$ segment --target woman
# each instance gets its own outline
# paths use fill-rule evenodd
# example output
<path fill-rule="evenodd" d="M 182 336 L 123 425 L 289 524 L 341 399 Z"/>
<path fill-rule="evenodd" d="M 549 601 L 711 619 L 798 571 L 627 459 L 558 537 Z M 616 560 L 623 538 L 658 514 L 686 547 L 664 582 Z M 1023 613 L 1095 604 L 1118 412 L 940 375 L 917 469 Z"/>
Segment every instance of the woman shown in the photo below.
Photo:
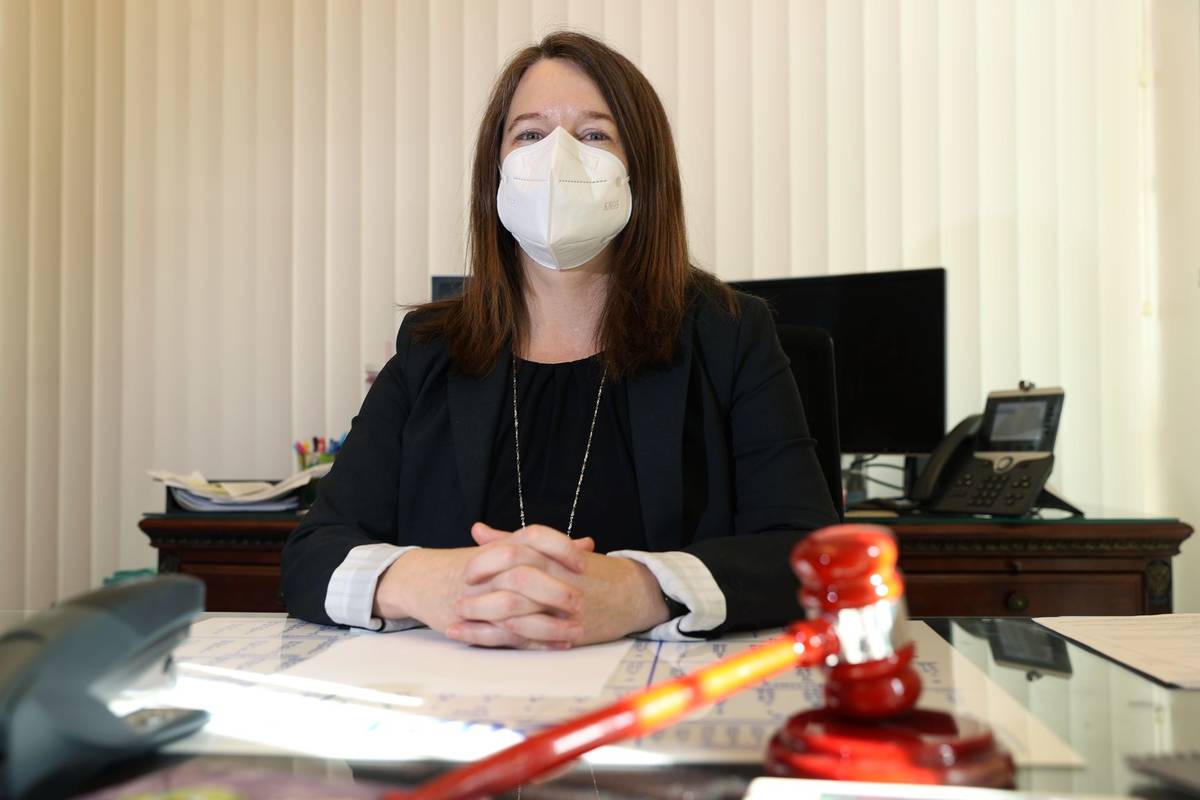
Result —
<path fill-rule="evenodd" d="M 631 62 L 593 38 L 562 31 L 517 54 L 497 81 L 480 128 L 472 175 L 469 250 L 470 278 L 462 298 L 424 306 L 406 317 L 397 336 L 397 352 L 373 384 L 333 470 L 321 483 L 316 504 L 289 540 L 283 558 L 283 593 L 291 613 L 311 621 L 389 630 L 424 624 L 462 642 L 488 646 L 564 648 L 646 631 L 658 638 L 708 637 L 733 629 L 774 626 L 799 617 L 788 551 L 805 532 L 836 521 L 807 430 L 796 387 L 764 304 L 730 289 L 689 263 L 679 176 L 668 120 L 653 88 Z"/>

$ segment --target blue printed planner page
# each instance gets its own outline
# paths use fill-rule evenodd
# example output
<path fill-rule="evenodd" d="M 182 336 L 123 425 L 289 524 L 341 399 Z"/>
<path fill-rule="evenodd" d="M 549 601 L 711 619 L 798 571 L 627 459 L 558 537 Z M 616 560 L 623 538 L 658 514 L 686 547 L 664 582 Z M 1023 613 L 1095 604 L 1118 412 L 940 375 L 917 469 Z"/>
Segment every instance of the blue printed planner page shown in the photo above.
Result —
<path fill-rule="evenodd" d="M 180 679 L 158 702 L 209 709 L 213 719 L 202 733 L 172 745 L 172 751 L 209 753 L 296 752 L 333 758 L 400 760 L 435 757 L 467 760 L 495 751 L 534 731 L 595 708 L 648 685 L 679 676 L 769 638 L 774 631 L 738 635 L 715 641 L 681 643 L 638 640 L 567 651 L 530 653 L 469 648 L 424 629 L 381 635 L 318 626 L 292 619 L 264 617 L 212 617 L 195 624 L 192 635 L 177 651 Z M 792 670 L 641 740 L 598 750 L 587 758 L 594 763 L 755 763 L 761 761 L 767 741 L 790 715 L 822 703 L 823 675 L 817 670 Z M 977 667 L 923 623 L 909 623 L 924 688 L 921 706 L 986 718 L 1019 766 L 1082 767 L 1081 757 Z"/>

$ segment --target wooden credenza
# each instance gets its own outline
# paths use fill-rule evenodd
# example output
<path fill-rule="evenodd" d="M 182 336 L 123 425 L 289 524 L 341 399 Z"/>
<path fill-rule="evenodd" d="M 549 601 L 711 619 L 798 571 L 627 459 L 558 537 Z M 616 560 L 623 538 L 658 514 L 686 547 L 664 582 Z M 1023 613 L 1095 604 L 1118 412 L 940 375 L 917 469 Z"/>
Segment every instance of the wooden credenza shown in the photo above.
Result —
<path fill-rule="evenodd" d="M 1167 518 L 1079 518 L 1059 520 L 1023 519 L 1010 522 L 973 518 L 938 519 L 925 517 L 871 520 L 890 526 L 899 536 L 900 564 L 906 579 L 911 617 L 948 616 L 1029 617 L 1067 615 L 1132 615 L 1172 611 L 1172 558 L 1193 529 L 1179 520 Z"/>
<path fill-rule="evenodd" d="M 1134 518 L 1000 521 L 974 518 L 878 518 L 852 520 L 882 524 L 894 529 L 900 542 L 900 564 L 907 581 L 909 609 L 911 616 L 983 616 L 1128 615 L 1172 611 L 1172 558 L 1193 529 L 1175 518 Z M 204 580 L 207 587 L 206 609 L 212 611 L 284 611 L 279 591 L 280 556 L 284 542 L 301 517 L 288 514 L 147 514 L 138 525 L 159 553 L 159 571 L 189 574 Z"/>
<path fill-rule="evenodd" d="M 159 572 L 183 573 L 199 578 L 206 583 L 206 611 L 285 611 L 280 591 L 280 563 L 283 545 L 302 517 L 292 514 L 222 514 L 179 513 L 175 514 L 146 514 L 138 525 L 158 551 Z"/>

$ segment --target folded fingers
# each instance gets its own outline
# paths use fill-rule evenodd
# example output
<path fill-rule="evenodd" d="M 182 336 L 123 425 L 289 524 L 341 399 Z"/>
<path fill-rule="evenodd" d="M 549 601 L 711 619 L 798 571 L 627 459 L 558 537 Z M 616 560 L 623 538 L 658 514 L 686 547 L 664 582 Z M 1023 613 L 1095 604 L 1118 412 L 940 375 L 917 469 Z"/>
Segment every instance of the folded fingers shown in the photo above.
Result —
<path fill-rule="evenodd" d="M 567 615 L 574 615 L 579 611 L 582 599 L 580 590 L 556 578 L 541 570 L 527 566 L 519 566 L 503 572 L 493 578 L 490 583 L 493 590 L 506 590 L 519 594 L 540 605 L 545 610 L 557 611 Z"/>
<path fill-rule="evenodd" d="M 586 553 L 594 549 L 594 542 L 588 537 L 575 540 L 552 528 L 540 525 L 531 525 L 514 532 L 508 541 L 526 545 L 571 571 L 579 573 L 583 571 L 586 561 Z"/>
<path fill-rule="evenodd" d="M 476 622 L 464 621 L 449 626 L 446 630 L 447 637 L 470 645 L 486 647 L 500 647 L 524 649 L 568 649 L 572 644 L 567 641 L 542 641 L 530 640 L 501 626 L 488 622 Z"/>
<path fill-rule="evenodd" d="M 456 602 L 454 612 L 464 620 L 496 622 L 512 617 L 543 612 L 545 607 L 525 596 L 509 590 L 495 590 L 473 595 L 463 596 Z"/>
<path fill-rule="evenodd" d="M 540 552 L 519 542 L 503 541 L 487 547 L 480 548 L 478 554 L 473 556 L 464 569 L 463 578 L 467 584 L 477 584 L 491 579 L 503 572 L 523 565 L 544 570 L 548 568 L 548 561 Z"/>
<path fill-rule="evenodd" d="M 534 613 L 505 619 L 499 625 L 511 633 L 530 641 L 578 643 L 583 632 L 583 626 L 575 620 L 542 613 Z"/>
<path fill-rule="evenodd" d="M 556 538 L 549 536 L 538 536 L 522 537 L 519 531 L 508 539 L 480 548 L 478 554 L 474 555 L 464 569 L 463 580 L 468 584 L 477 584 L 491 579 L 503 572 L 522 566 L 534 567 L 546 573 L 563 572 L 582 574 L 590 557 L 590 540 L 578 547 L 560 534 L 555 534 Z"/>

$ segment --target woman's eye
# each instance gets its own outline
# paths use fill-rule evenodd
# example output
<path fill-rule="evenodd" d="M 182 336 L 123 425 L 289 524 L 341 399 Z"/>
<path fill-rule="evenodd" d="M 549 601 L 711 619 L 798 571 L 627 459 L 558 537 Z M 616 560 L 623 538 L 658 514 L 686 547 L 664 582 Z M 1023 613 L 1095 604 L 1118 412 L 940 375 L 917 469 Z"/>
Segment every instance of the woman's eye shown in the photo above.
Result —
<path fill-rule="evenodd" d="M 605 141 L 610 138 L 604 133 L 600 131 L 589 131 L 583 135 L 583 141 Z"/>
<path fill-rule="evenodd" d="M 522 132 L 516 136 L 516 141 L 537 141 L 541 139 L 543 135 L 538 131 L 528 130 Z"/>

